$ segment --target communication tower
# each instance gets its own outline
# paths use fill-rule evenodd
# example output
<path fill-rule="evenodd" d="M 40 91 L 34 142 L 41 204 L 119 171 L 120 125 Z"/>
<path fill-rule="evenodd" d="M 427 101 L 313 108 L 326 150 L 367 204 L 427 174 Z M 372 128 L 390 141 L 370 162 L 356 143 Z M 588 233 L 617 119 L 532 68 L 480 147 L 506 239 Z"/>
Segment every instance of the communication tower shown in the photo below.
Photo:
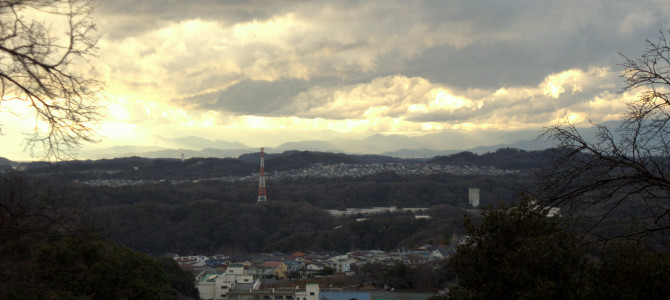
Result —
<path fill-rule="evenodd" d="M 260 167 L 259 186 L 258 197 L 257 201 L 258 203 L 267 201 L 266 189 L 265 184 L 264 163 L 264 148 L 260 148 L 261 152 Z"/>

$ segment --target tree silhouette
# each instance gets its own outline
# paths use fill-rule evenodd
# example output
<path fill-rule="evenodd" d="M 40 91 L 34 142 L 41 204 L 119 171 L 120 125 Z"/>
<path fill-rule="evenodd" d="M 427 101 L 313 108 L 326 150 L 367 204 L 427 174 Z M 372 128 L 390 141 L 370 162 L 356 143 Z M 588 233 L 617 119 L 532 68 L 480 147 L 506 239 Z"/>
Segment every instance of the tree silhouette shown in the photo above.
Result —
<path fill-rule="evenodd" d="M 100 116 L 97 105 L 103 84 L 93 76 L 88 60 L 95 52 L 96 39 L 94 37 L 95 27 L 91 21 L 92 5 L 91 0 L 9 0 L 0 2 L 0 104 L 8 102 L 16 102 L 28 108 L 36 118 L 36 124 L 31 136 L 26 140 L 32 154 L 35 148 L 42 148 L 44 158 L 60 158 L 72 156 L 82 141 L 96 141 L 95 126 Z M 12 111 L 13 113 L 23 115 L 23 111 Z"/>
<path fill-rule="evenodd" d="M 540 176 L 539 192 L 544 198 L 545 204 L 569 208 L 568 212 L 575 212 L 597 217 L 590 225 L 594 228 L 607 223 L 611 219 L 628 220 L 627 230 L 601 236 L 605 239 L 624 236 L 641 236 L 670 229 L 670 47 L 662 31 L 657 41 L 646 40 L 646 51 L 637 59 L 624 58 L 622 77 L 625 85 L 621 92 L 638 93 L 638 98 L 627 102 L 628 110 L 623 117 L 623 121 L 617 128 L 611 129 L 603 125 L 596 125 L 597 132 L 594 139 L 587 137 L 571 123 L 567 122 L 550 127 L 545 131 L 545 137 L 556 143 L 562 152 Z"/>
<path fill-rule="evenodd" d="M 535 203 L 523 198 L 514 206 L 507 206 L 501 203 L 498 207 L 489 207 L 482 212 L 482 221 L 476 224 L 466 216 L 465 225 L 470 238 L 457 247 L 457 252 L 449 261 L 458 278 L 458 286 L 450 291 L 450 298 L 459 299 L 569 299 L 576 286 L 575 277 L 580 274 L 584 264 L 583 251 L 579 246 L 580 240 L 562 227 L 562 219 L 547 217 L 548 210 L 539 208 Z"/>

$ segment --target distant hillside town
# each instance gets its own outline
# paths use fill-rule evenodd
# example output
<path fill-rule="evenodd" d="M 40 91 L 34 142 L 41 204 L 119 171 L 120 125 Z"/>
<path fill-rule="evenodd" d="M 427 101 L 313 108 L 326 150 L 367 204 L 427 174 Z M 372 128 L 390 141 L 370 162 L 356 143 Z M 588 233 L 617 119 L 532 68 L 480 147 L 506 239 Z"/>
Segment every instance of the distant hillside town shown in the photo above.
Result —
<path fill-rule="evenodd" d="M 464 166 L 431 164 L 409 163 L 384 163 L 362 164 L 346 164 L 342 163 L 333 165 L 326 165 L 317 163 L 308 168 L 294 169 L 285 171 L 267 172 L 265 175 L 269 180 L 291 178 L 295 179 L 308 177 L 323 178 L 337 178 L 346 177 L 355 178 L 379 174 L 387 172 L 392 172 L 399 176 L 421 176 L 435 174 L 448 174 L 460 176 L 473 175 L 484 175 L 495 176 L 519 173 L 519 170 L 504 170 L 496 168 L 492 166 Z M 127 186 L 149 184 L 154 184 L 168 182 L 171 184 L 180 184 L 192 182 L 215 181 L 233 182 L 244 181 L 253 181 L 258 179 L 259 174 L 255 173 L 247 176 L 234 176 L 212 177 L 189 180 L 143 179 L 136 180 L 128 179 L 101 179 L 83 180 L 81 183 L 94 186 Z"/>

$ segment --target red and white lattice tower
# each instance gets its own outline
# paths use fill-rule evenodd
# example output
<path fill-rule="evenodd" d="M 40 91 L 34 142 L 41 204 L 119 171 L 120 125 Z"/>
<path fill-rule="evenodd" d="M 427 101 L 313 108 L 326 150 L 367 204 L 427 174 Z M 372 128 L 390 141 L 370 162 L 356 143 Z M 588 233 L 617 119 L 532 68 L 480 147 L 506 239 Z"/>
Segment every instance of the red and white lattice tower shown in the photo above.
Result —
<path fill-rule="evenodd" d="M 266 190 L 265 183 L 264 161 L 264 148 L 260 148 L 261 150 L 260 171 L 259 182 L 259 186 L 258 197 L 257 202 L 266 202 L 267 200 Z"/>

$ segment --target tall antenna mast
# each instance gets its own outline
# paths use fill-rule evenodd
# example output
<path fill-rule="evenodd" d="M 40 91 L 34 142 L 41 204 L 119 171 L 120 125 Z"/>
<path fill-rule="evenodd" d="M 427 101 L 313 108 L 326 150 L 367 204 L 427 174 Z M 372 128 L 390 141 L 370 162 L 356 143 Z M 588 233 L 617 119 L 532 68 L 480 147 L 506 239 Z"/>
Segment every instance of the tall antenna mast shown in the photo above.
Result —
<path fill-rule="evenodd" d="M 267 201 L 266 189 L 265 184 L 264 160 L 264 148 L 260 148 L 261 152 L 260 168 L 259 185 L 258 199 L 257 200 L 258 203 Z"/>

